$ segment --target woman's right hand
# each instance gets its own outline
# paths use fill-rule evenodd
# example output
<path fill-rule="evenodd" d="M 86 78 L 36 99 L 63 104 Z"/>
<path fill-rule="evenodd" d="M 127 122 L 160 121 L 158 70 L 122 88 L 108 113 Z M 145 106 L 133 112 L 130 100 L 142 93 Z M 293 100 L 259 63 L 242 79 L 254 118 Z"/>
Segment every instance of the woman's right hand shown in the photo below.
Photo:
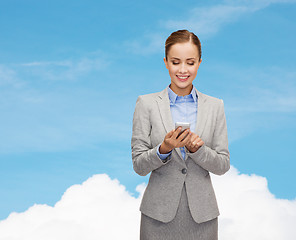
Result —
<path fill-rule="evenodd" d="M 174 148 L 178 148 L 183 147 L 190 141 L 190 136 L 191 134 L 190 129 L 185 130 L 178 138 L 178 136 L 181 131 L 182 128 L 180 127 L 178 128 L 173 130 L 166 134 L 164 140 L 160 146 L 159 150 L 160 154 L 164 154 L 168 153 L 174 149 Z"/>

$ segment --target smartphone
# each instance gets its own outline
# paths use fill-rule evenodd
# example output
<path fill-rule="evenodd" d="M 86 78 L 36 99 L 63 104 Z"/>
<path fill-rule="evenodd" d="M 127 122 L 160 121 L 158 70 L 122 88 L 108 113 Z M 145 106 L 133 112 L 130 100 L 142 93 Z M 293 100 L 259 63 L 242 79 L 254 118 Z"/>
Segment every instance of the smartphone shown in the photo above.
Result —
<path fill-rule="evenodd" d="M 177 127 L 182 127 L 181 131 L 178 136 L 179 137 L 186 129 L 190 129 L 190 123 L 182 122 L 176 122 L 175 125 L 175 129 L 179 128 Z"/>

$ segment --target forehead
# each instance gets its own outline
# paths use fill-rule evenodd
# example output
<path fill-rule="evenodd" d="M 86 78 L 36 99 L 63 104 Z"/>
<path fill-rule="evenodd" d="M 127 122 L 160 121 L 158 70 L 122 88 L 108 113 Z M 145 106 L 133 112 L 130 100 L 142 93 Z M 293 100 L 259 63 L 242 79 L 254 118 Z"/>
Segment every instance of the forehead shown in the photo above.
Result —
<path fill-rule="evenodd" d="M 179 43 L 172 45 L 168 53 L 168 57 L 175 58 L 185 59 L 192 58 L 198 58 L 199 55 L 197 46 L 193 44 L 190 42 L 186 42 L 184 43 Z"/>

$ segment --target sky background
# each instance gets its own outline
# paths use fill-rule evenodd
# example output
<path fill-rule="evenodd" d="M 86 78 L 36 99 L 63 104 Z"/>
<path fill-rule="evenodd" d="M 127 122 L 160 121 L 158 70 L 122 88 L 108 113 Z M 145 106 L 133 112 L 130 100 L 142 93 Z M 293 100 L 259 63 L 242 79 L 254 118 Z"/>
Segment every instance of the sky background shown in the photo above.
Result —
<path fill-rule="evenodd" d="M 228 129 L 231 166 L 247 176 L 260 176 L 265 177 L 269 192 L 277 199 L 296 200 L 295 186 L 296 84 L 296 34 L 296 0 L 265 0 L 185 1 L 114 1 L 74 0 L 68 1 L 0 0 L 0 197 L 0 220 L 4 220 L 13 212 L 23 212 L 35 204 L 46 204 L 51 207 L 60 200 L 66 190 L 76 184 L 80 184 L 95 174 L 106 174 L 112 179 L 116 178 L 133 197 L 140 197 L 136 187 L 142 183 L 147 183 L 148 177 L 138 177 L 132 168 L 130 144 L 133 112 L 138 95 L 161 91 L 170 84 L 170 78 L 163 62 L 165 40 L 174 30 L 187 29 L 199 36 L 202 44 L 202 62 L 194 84 L 202 93 L 224 99 Z"/>

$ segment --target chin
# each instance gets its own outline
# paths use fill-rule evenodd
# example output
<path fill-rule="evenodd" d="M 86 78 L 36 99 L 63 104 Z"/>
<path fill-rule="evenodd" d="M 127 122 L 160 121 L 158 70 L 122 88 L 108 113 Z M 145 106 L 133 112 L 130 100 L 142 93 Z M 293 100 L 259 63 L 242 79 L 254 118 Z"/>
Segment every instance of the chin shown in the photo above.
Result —
<path fill-rule="evenodd" d="M 192 86 L 192 83 L 188 82 L 183 82 L 177 85 L 179 88 L 180 88 L 184 89 Z"/>

